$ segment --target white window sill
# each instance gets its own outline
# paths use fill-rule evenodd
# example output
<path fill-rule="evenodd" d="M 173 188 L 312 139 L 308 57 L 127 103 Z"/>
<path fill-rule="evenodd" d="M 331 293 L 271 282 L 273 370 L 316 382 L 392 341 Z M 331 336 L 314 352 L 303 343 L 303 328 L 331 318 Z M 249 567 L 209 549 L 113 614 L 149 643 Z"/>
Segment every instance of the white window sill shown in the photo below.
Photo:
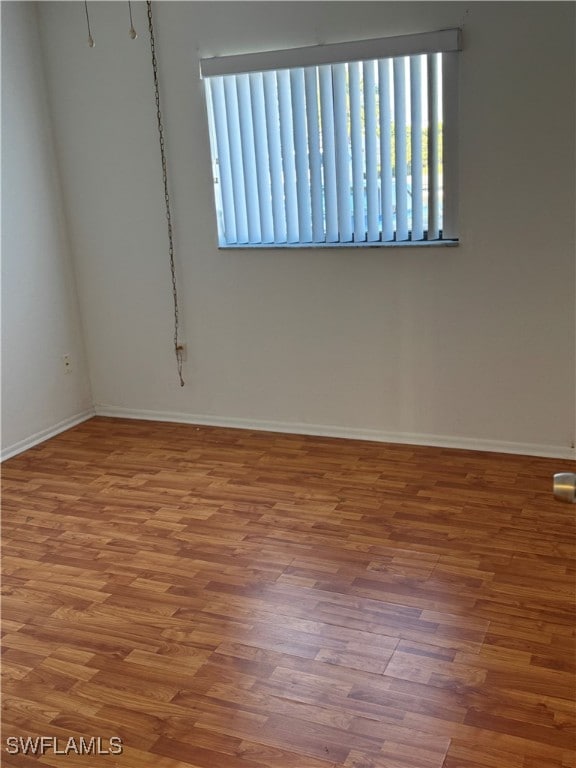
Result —
<path fill-rule="evenodd" d="M 459 240 L 417 241 L 408 241 L 395 241 L 376 243 L 364 243 L 360 242 L 356 243 L 302 243 L 280 244 L 245 244 L 219 245 L 217 250 L 301 250 L 324 249 L 370 249 L 393 248 L 411 248 L 455 247 L 459 245 Z"/>

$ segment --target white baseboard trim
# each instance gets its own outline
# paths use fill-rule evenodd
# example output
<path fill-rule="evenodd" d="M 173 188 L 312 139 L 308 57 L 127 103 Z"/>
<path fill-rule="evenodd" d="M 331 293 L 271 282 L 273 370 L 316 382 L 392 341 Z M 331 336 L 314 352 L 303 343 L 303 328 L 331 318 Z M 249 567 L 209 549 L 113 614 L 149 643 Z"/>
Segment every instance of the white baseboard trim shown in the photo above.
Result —
<path fill-rule="evenodd" d="M 358 429 L 340 426 L 336 426 L 230 418 L 173 412 L 128 409 L 122 407 L 97 404 L 95 408 L 96 415 L 118 418 L 158 421 L 233 428 L 349 439 L 401 444 L 461 449 L 564 459 L 576 459 L 576 453 L 573 449 L 556 446 L 485 440 L 481 439 L 410 433 L 390 432 L 368 429 Z"/>
<path fill-rule="evenodd" d="M 73 427 L 95 416 L 95 409 L 90 409 L 64 420 L 53 426 L 36 433 L 3 449 L 0 454 L 0 462 L 4 461 Z"/>

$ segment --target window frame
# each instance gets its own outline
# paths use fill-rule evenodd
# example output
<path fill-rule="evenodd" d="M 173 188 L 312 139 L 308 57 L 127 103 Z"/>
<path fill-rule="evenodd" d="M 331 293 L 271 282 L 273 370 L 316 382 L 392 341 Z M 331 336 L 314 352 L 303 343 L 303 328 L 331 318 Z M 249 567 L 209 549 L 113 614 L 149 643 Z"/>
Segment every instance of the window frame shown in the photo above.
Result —
<path fill-rule="evenodd" d="M 209 101 L 209 78 L 284 70 L 293 70 L 309 67 L 378 60 L 437 53 L 442 53 L 442 143 L 443 201 L 442 226 L 437 239 L 409 239 L 397 239 L 397 226 L 394 231 L 392 240 L 383 240 L 383 229 L 380 224 L 380 241 L 350 241 L 246 242 L 223 242 L 222 233 L 224 226 L 217 220 L 219 249 L 256 249 L 361 248 L 455 246 L 459 243 L 458 220 L 458 54 L 462 49 L 460 28 L 453 28 L 440 31 L 289 49 L 204 58 L 200 60 L 200 77 L 206 81 L 206 103 L 209 124 L 212 162 L 215 156 L 214 119 Z M 218 218 L 218 184 L 214 178 L 216 214 Z M 353 176 L 350 190 L 354 191 Z"/>

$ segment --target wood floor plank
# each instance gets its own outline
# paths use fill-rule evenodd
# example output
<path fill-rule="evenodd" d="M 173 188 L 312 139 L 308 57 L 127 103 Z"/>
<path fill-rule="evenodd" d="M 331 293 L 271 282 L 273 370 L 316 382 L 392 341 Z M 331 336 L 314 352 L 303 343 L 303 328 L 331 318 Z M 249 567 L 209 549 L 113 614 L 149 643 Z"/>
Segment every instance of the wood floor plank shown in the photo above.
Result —
<path fill-rule="evenodd" d="M 552 499 L 552 474 L 573 469 L 570 461 L 207 427 L 108 419 L 97 417 L 3 463 L 2 582 L 3 737 L 121 737 L 125 751 L 91 763 L 116 768 L 537 768 L 575 768 L 575 665 L 576 529 L 573 509 Z M 3 766 L 86 766 L 86 755 L 9 754 L 2 742 Z"/>

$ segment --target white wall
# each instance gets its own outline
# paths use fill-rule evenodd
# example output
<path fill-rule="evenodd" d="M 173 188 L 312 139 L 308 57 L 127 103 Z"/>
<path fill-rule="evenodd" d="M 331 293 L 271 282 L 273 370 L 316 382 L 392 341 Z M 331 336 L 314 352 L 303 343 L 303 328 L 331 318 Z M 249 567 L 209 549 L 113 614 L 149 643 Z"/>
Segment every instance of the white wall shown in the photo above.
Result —
<path fill-rule="evenodd" d="M 145 4 L 133 4 L 138 41 L 129 40 L 126 3 L 89 3 L 96 48 L 88 49 L 83 3 L 46 3 L 39 8 L 57 141 L 79 281 L 94 398 L 100 412 L 262 425 L 274 421 L 284 428 L 474 446 L 568 455 L 575 437 L 574 194 L 574 7 L 572 3 L 346 2 L 162 2 L 154 5 L 173 202 L 184 338 L 189 348 L 185 388 L 179 388 L 173 361 L 170 284 Z M 205 109 L 197 57 L 432 30 L 464 24 L 464 51 L 461 58 L 461 244 L 458 248 L 358 250 L 217 251 Z"/>
<path fill-rule="evenodd" d="M 6 457 L 90 414 L 92 404 L 81 338 L 79 311 L 63 214 L 46 98 L 35 3 L 2 2 L 2 15 L 2 456 Z M 65 374 L 62 359 L 63 354 L 70 354 L 71 373 Z"/>

